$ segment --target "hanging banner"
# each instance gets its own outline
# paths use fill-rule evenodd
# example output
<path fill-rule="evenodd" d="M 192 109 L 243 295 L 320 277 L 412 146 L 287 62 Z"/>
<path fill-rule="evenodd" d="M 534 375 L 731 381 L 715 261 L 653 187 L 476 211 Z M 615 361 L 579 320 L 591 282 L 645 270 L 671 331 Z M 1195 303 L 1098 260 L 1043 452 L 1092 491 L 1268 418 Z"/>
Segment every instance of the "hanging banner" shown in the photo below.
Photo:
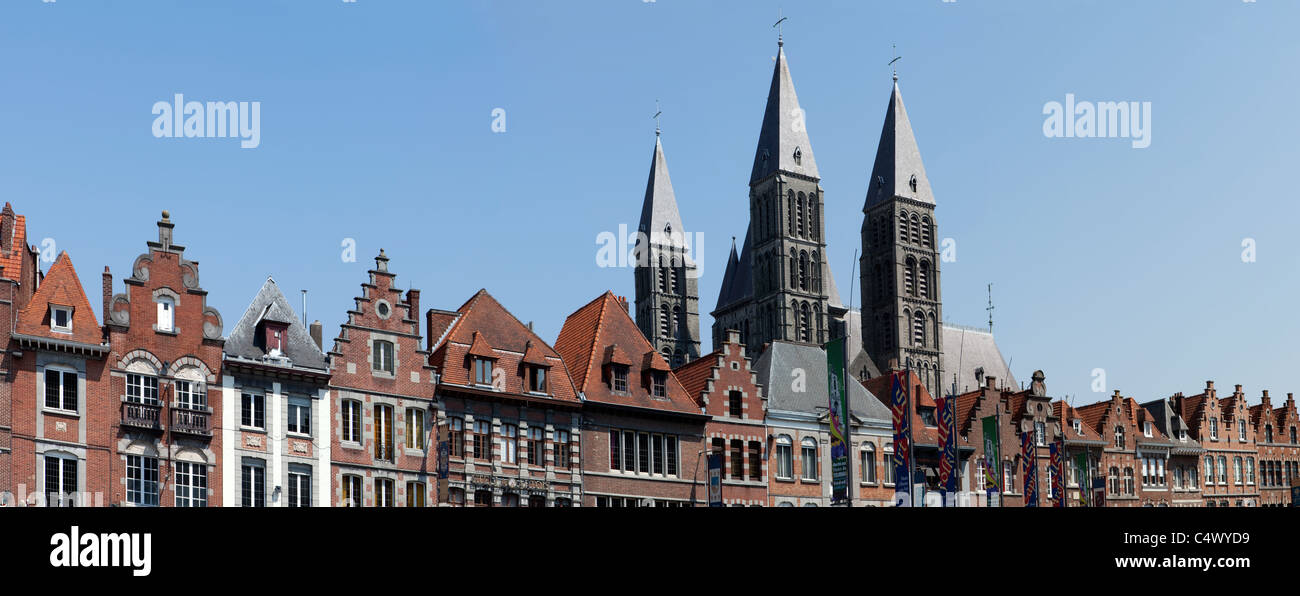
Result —
<path fill-rule="evenodd" d="M 828 376 L 827 380 L 830 424 L 830 448 L 832 475 L 832 504 L 848 499 L 849 471 L 849 419 L 850 415 L 847 380 L 845 368 L 845 338 L 838 338 L 826 344 L 825 348 Z"/>

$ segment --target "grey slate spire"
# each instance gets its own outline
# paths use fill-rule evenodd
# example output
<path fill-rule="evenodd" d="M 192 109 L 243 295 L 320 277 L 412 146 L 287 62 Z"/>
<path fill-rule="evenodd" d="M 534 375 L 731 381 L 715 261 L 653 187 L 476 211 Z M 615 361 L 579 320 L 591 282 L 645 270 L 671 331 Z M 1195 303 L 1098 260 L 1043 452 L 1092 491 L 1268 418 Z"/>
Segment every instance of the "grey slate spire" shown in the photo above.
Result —
<path fill-rule="evenodd" d="M 935 201 L 906 110 L 896 81 L 892 91 L 870 181 L 864 209 L 896 196 L 934 205 Z M 915 176 L 915 187 L 911 182 Z"/>
<path fill-rule="evenodd" d="M 804 115 L 799 104 L 783 49 L 779 47 L 751 175 L 751 184 L 768 176 L 777 171 L 782 171 L 814 178 L 819 176 L 805 122 Z"/>
<path fill-rule="evenodd" d="M 699 357 L 698 275 L 696 266 L 689 253 L 690 248 L 679 212 L 657 127 L 655 145 L 640 218 L 636 251 L 638 257 L 635 270 L 636 308 L 635 318 L 642 333 L 674 368 Z"/>

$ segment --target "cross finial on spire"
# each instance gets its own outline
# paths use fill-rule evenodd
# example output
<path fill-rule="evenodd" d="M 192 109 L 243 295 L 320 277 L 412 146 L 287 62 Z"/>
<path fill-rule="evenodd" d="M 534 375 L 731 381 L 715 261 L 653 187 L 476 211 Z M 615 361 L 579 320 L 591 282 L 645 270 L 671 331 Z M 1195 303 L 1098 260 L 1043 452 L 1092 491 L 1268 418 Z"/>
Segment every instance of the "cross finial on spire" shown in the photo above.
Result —
<path fill-rule="evenodd" d="M 656 126 L 655 133 L 657 137 L 661 135 L 660 123 L 660 119 L 662 112 L 660 108 L 660 103 L 658 99 L 656 99 L 656 113 L 652 116 L 656 121 Z"/>
<path fill-rule="evenodd" d="M 897 71 L 896 67 L 892 67 L 897 61 L 901 59 L 901 56 L 898 56 L 896 50 L 896 44 L 891 44 L 891 48 L 893 48 L 893 56 L 892 60 L 887 64 L 893 68 L 892 78 L 895 83 L 898 79 Z"/>
<path fill-rule="evenodd" d="M 783 16 L 783 11 L 779 8 L 779 20 L 775 23 L 774 23 L 773 27 L 778 29 L 778 46 L 781 47 L 783 46 L 783 28 L 782 24 L 787 18 Z"/>

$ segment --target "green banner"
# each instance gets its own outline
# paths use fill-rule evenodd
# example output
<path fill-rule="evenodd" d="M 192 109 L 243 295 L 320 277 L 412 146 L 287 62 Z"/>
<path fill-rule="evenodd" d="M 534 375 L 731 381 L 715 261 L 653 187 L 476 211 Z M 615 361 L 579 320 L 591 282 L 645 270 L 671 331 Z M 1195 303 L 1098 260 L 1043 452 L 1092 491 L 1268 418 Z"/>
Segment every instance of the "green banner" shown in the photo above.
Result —
<path fill-rule="evenodd" d="M 986 463 L 985 468 L 985 488 L 988 493 L 1002 492 L 1000 466 L 1000 440 L 998 435 L 997 416 L 987 416 L 982 419 L 984 450 Z"/>
<path fill-rule="evenodd" d="M 830 421 L 830 447 L 832 470 L 832 501 L 836 502 L 848 498 L 849 472 L 849 418 L 850 414 L 847 379 L 845 368 L 845 338 L 836 338 L 825 345 L 828 375 L 827 380 Z"/>

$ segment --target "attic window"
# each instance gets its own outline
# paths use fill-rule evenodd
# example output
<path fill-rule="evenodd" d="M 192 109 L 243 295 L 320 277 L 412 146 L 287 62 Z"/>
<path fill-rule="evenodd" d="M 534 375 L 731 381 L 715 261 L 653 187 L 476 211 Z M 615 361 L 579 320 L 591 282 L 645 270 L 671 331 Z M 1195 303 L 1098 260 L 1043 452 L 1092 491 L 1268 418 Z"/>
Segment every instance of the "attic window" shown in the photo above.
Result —
<path fill-rule="evenodd" d="M 764 149 L 762 153 L 762 159 L 763 163 L 767 162 L 770 156 L 769 150 L 765 149 Z"/>
<path fill-rule="evenodd" d="M 651 372 L 651 392 L 653 396 L 661 398 L 666 397 L 666 372 L 657 370 Z"/>
<path fill-rule="evenodd" d="M 162 297 L 157 300 L 157 328 L 159 331 L 172 332 L 174 323 L 174 310 L 175 304 L 173 299 L 169 297 Z"/>
<path fill-rule="evenodd" d="M 883 176 L 878 175 L 877 178 L 877 186 L 878 188 L 882 188 L 885 181 L 883 177 Z"/>
<path fill-rule="evenodd" d="M 628 378 L 629 366 L 620 364 L 613 364 L 611 368 L 611 389 L 616 392 L 625 393 L 628 391 Z"/>
<path fill-rule="evenodd" d="M 1144 424 L 1144 436 L 1149 437 L 1153 437 L 1152 426 L 1151 422 L 1147 421 Z"/>
<path fill-rule="evenodd" d="M 1076 434 L 1082 434 L 1081 420 L 1075 418 L 1072 422 L 1072 426 Z"/>
<path fill-rule="evenodd" d="M 801 160 L 802 154 L 800 147 L 796 147 L 793 154 L 794 159 L 796 164 L 801 164 Z"/>
<path fill-rule="evenodd" d="M 72 330 L 72 316 L 73 312 L 71 308 L 56 306 L 51 306 L 50 319 L 51 330 L 58 332 L 66 332 L 70 333 Z"/>
<path fill-rule="evenodd" d="M 385 301 L 380 301 L 377 303 L 376 310 L 377 314 L 383 319 L 387 319 L 390 315 L 390 308 L 389 304 Z"/>
<path fill-rule="evenodd" d="M 909 186 L 914 194 L 917 190 L 917 179 L 915 175 L 911 175 L 909 182 Z"/>

